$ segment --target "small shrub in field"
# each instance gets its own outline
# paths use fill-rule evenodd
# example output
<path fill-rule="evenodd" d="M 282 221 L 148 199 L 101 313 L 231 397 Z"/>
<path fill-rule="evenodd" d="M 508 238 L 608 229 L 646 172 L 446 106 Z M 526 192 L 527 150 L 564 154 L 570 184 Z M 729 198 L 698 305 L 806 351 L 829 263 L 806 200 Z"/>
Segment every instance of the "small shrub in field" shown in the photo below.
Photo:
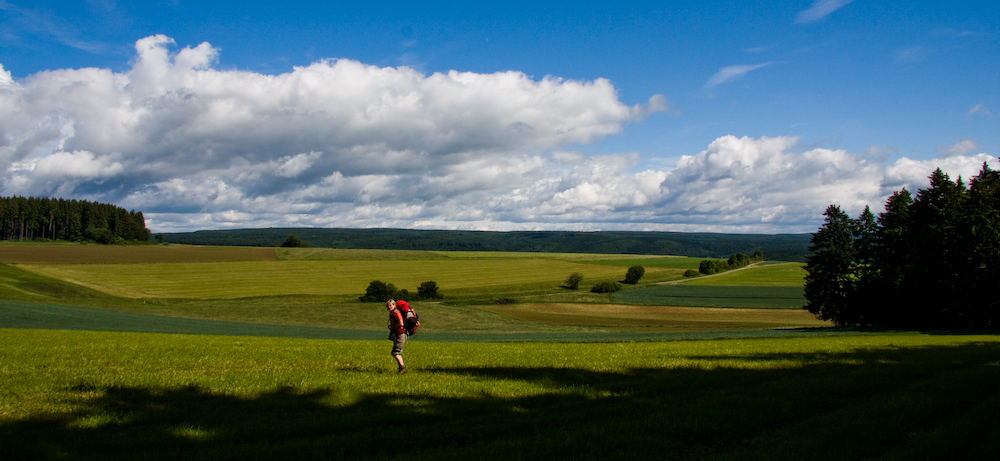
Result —
<path fill-rule="evenodd" d="M 579 284 L 583 279 L 583 275 L 578 272 L 574 272 L 566 279 L 564 287 L 570 289 L 575 290 L 579 288 Z"/>
<path fill-rule="evenodd" d="M 603 281 L 596 284 L 592 287 L 591 292 L 598 293 L 610 293 L 618 291 L 621 289 L 621 285 L 616 282 Z"/>
<path fill-rule="evenodd" d="M 696 270 L 690 269 L 689 269 L 684 272 L 683 276 L 686 277 L 695 277 L 700 275 L 700 272 Z"/>
<path fill-rule="evenodd" d="M 640 279 L 644 275 L 645 271 L 643 267 L 638 265 L 630 267 L 627 272 L 625 278 L 624 282 L 628 284 L 637 284 Z"/>
<path fill-rule="evenodd" d="M 360 302 L 384 302 L 396 295 L 397 291 L 396 287 L 390 283 L 386 283 L 376 280 L 371 282 L 366 290 L 366 294 L 358 298 Z"/>
<path fill-rule="evenodd" d="M 417 298 L 422 300 L 431 299 L 441 299 L 444 297 L 438 293 L 438 287 L 435 281 L 427 281 L 421 283 L 417 290 Z"/>

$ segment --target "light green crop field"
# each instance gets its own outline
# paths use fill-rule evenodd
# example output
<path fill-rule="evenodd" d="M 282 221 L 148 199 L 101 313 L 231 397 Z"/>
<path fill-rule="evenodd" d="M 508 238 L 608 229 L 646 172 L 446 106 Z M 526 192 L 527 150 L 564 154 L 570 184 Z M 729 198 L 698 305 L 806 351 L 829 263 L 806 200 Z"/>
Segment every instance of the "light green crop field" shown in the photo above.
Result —
<path fill-rule="evenodd" d="M 701 277 L 683 282 L 684 285 L 701 286 L 804 286 L 806 273 L 802 263 L 770 263 L 763 265 L 751 267 L 745 269 L 730 271 L 708 277 Z"/>
<path fill-rule="evenodd" d="M 534 258 L 520 259 L 341 260 L 303 260 L 154 264 L 110 264 L 18 265 L 23 269 L 48 277 L 64 280 L 102 292 L 133 298 L 227 298 L 286 295 L 332 295 L 363 294 L 370 281 L 381 280 L 415 292 L 420 283 L 431 280 L 448 289 L 475 288 L 545 282 L 558 285 L 572 272 L 583 272 L 588 279 L 613 279 L 624 276 L 624 271 L 618 267 L 584 264 L 559 260 Z M 671 273 L 666 269 L 651 269 L 646 273 L 652 278 L 659 272 Z"/>
<path fill-rule="evenodd" d="M 410 373 L 397 376 L 387 341 L 352 341 L 0 329 L 0 443 L 7 459 L 401 459 L 677 459 L 991 459 L 1000 449 L 1000 389 L 1000 338 L 989 335 L 858 334 L 846 336 L 809 335 L 779 339 L 598 343 L 594 344 L 413 342 L 404 350 Z M 417 442 L 405 447 L 386 441 L 406 427 Z"/>

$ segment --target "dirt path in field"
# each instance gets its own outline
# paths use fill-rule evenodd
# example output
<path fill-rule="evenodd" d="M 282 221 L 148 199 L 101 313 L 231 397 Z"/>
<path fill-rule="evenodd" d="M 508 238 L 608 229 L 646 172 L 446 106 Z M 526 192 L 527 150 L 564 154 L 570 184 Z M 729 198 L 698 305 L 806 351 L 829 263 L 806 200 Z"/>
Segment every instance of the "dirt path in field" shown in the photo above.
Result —
<path fill-rule="evenodd" d="M 705 275 L 698 277 L 694 277 L 677 280 L 675 280 L 655 283 L 657 285 L 676 284 L 696 280 L 701 280 L 705 278 L 710 278 L 719 276 L 731 273 L 737 271 L 748 269 L 754 267 L 759 266 L 763 262 L 756 262 L 743 267 L 713 274 L 709 275 Z"/>

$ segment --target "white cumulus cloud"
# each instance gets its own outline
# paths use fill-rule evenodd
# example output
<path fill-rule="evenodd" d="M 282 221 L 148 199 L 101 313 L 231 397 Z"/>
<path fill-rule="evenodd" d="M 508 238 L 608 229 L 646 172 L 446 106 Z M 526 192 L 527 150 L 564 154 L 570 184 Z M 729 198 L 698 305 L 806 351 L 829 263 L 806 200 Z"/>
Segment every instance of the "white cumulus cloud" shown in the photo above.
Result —
<path fill-rule="evenodd" d="M 587 155 L 575 147 L 597 141 L 655 112 L 677 113 L 663 94 L 629 107 L 608 80 L 578 81 L 549 77 L 535 79 L 516 71 L 482 74 L 455 71 L 426 75 L 406 67 L 384 68 L 344 59 L 319 61 L 278 75 L 212 68 L 220 52 L 206 43 L 173 51 L 173 39 L 159 35 L 138 40 L 133 68 L 123 72 L 95 68 L 50 70 L 15 80 L 0 66 L 0 193 L 100 200 L 143 211 L 152 230 L 165 232 L 208 228 L 294 226 L 490 229 L 619 229 L 739 232 L 807 232 L 815 229 L 826 206 L 835 202 L 854 214 L 870 203 L 876 210 L 895 189 L 925 187 L 927 175 L 937 166 L 954 176 L 972 177 L 984 161 L 996 166 L 996 160 L 961 142 L 949 148 L 941 160 L 919 161 L 903 158 L 885 165 L 885 156 L 826 149 L 800 149 L 796 137 L 718 137 L 701 152 L 684 156 L 671 168 L 647 169 L 641 152 Z M 767 64 L 724 68 L 711 84 L 726 82 Z"/>

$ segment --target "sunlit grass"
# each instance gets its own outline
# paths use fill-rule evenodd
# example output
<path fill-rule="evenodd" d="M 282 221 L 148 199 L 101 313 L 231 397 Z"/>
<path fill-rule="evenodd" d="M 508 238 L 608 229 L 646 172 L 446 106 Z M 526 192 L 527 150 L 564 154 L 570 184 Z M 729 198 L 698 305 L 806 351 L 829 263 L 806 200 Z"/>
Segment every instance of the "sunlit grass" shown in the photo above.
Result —
<path fill-rule="evenodd" d="M 349 341 L 0 329 L 0 441 L 14 458 L 208 459 L 343 458 L 458 459 L 479 456 L 504 459 L 556 457 L 635 458 L 652 450 L 668 457 L 802 459 L 909 458 L 928 451 L 968 459 L 982 457 L 996 449 L 998 397 L 996 356 L 1000 343 L 996 336 L 892 334 L 630 343 L 451 343 L 413 342 L 403 351 L 411 373 L 397 376 L 387 341 Z M 423 441 L 402 453 L 385 444 L 385 428 L 397 427 L 401 418 Z"/>
<path fill-rule="evenodd" d="M 584 264 L 551 259 L 446 260 L 345 260 L 313 261 L 309 260 L 157 264 L 47 265 L 23 265 L 19 267 L 44 276 L 69 281 L 98 291 L 134 298 L 228 298 L 281 295 L 334 295 L 363 294 L 370 281 L 380 280 L 414 292 L 421 282 L 433 280 L 444 290 L 547 282 L 553 290 L 572 272 L 581 272 L 591 279 L 623 277 L 624 271 L 617 267 Z"/>

